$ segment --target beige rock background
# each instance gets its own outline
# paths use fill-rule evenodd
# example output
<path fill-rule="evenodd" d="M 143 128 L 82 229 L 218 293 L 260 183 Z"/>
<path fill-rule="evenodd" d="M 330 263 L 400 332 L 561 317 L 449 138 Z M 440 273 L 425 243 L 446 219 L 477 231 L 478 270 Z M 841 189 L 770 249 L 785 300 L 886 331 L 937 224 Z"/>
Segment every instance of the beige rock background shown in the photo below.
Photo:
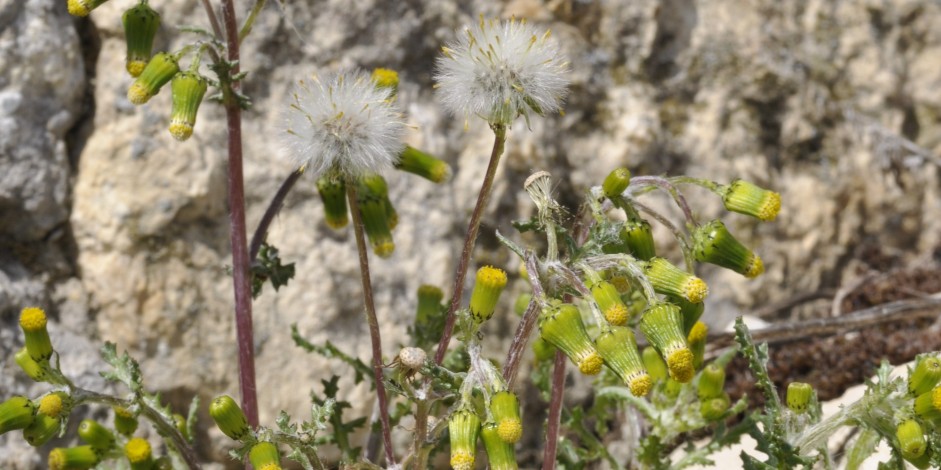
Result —
<path fill-rule="evenodd" d="M 782 192 L 784 207 L 777 223 L 759 225 L 738 215 L 724 218 L 743 240 L 759 245 L 768 273 L 752 283 L 720 270 L 702 269 L 712 288 L 708 317 L 720 325 L 744 310 L 800 292 L 835 287 L 856 273 L 861 253 L 876 250 L 896 265 L 931 261 L 941 254 L 941 202 L 938 175 L 941 144 L 941 4 L 928 1 L 829 1 L 607 0 L 434 1 L 326 0 L 314 2 L 269 2 L 243 49 L 244 89 L 255 104 L 244 116 L 248 224 L 253 227 L 290 166 L 278 156 L 278 125 L 292 81 L 318 71 L 352 66 L 396 68 L 401 74 L 400 99 L 413 126 L 408 142 L 447 160 L 456 169 L 453 181 L 440 187 L 408 175 L 389 175 L 390 193 L 400 213 L 395 256 L 372 264 L 385 349 L 390 355 L 404 340 L 414 306 L 414 290 L 424 282 L 447 287 L 492 139 L 484 124 L 448 117 L 434 98 L 431 75 L 438 49 L 478 15 L 527 18 L 551 29 L 572 61 L 572 84 L 565 115 L 535 120 L 529 130 L 521 121 L 513 128 L 477 252 L 478 259 L 515 269 L 516 262 L 494 242 L 493 229 L 514 235 L 510 222 L 532 211 L 521 182 L 534 170 L 547 169 L 557 177 L 560 200 L 571 207 L 615 166 L 626 165 L 636 174 L 684 174 L 724 181 L 740 176 Z M 237 393 L 231 282 L 224 270 L 229 261 L 223 112 L 205 103 L 193 139 L 180 145 L 168 136 L 169 95 L 166 91 L 139 109 L 127 102 L 120 14 L 134 1 L 111 0 L 83 21 L 67 16 L 64 0 L 0 0 L 0 323 L 0 396 L 45 390 L 25 381 L 10 357 L 23 343 L 15 325 L 20 307 L 43 304 L 54 318 L 50 328 L 67 370 L 89 387 L 102 388 L 95 345 L 111 340 L 141 360 L 147 384 L 183 410 L 194 394 L 206 401 L 218 393 Z M 281 408 L 302 417 L 308 409 L 308 391 L 332 374 L 351 375 L 343 366 L 301 353 L 290 340 L 291 323 L 314 343 L 329 339 L 364 360 L 369 356 L 352 236 L 327 229 L 312 180 L 305 177 L 291 194 L 268 236 L 286 262 L 296 262 L 297 278 L 277 293 L 268 288 L 254 304 L 261 421 L 271 423 Z M 208 25 L 196 0 L 153 1 L 164 17 L 156 47 L 175 51 L 194 37 L 168 25 Z M 48 449 L 31 450 L 16 436 L 1 436 L 2 468 L 38 468 Z M 203 421 L 202 457 L 224 463 L 223 439 Z M 719 202 L 691 188 L 692 199 L 703 218 L 719 215 Z M 373 402 L 364 385 L 350 389 L 350 401 L 368 414 Z M 493 334 L 513 329 L 510 318 L 488 326 Z M 242 17 L 251 3 L 238 1 Z"/>

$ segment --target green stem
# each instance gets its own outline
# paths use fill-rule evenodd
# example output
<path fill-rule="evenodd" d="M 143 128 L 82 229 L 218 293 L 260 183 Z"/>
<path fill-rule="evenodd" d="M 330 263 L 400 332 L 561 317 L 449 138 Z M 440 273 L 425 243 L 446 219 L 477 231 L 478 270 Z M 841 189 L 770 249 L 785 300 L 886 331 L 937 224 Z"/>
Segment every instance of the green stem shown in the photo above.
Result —
<path fill-rule="evenodd" d="M 494 143 L 489 163 L 467 230 L 461 255 L 456 269 L 455 278 L 452 288 L 452 297 L 441 338 L 439 342 L 435 357 L 435 362 L 440 365 L 443 360 L 451 338 L 456 317 L 456 313 L 462 301 L 464 281 L 469 265 L 471 254 L 475 245 L 483 211 L 487 204 L 493 185 L 495 173 L 504 150 L 506 139 L 506 127 L 502 125 L 491 125 L 495 135 Z"/>
<path fill-rule="evenodd" d="M 367 319 L 370 334 L 372 350 L 372 363 L 379 410 L 386 461 L 387 466 L 394 467 L 395 463 L 391 438 L 391 431 L 386 392 L 384 381 L 380 331 L 375 307 L 369 269 L 367 248 L 363 228 L 363 224 L 356 192 L 357 185 L 352 181 L 348 181 L 346 185 L 349 204 L 357 246 Z"/>
<path fill-rule="evenodd" d="M 251 32 L 254 23 L 258 14 L 263 8 L 266 4 L 268 0 L 256 0 L 248 16 L 239 33 L 239 43 Z"/>

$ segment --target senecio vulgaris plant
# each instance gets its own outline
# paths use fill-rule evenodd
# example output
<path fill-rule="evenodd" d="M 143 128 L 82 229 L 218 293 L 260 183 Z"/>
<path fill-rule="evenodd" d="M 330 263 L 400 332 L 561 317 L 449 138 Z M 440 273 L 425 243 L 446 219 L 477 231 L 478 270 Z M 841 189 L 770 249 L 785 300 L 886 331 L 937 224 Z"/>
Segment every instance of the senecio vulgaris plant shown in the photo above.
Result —
<path fill-rule="evenodd" d="M 187 29 L 197 40 L 177 51 L 152 51 L 161 16 L 144 0 L 123 14 L 127 46 L 126 70 L 134 78 L 127 100 L 143 106 L 169 84 L 172 108 L 168 131 L 181 142 L 192 136 L 199 107 L 210 88 L 227 113 L 234 289 L 240 372 L 240 402 L 225 394 L 212 399 L 208 411 L 220 431 L 235 442 L 232 457 L 261 470 L 279 469 L 286 458 L 308 469 L 326 467 L 320 456 L 323 445 L 339 449 L 343 468 L 427 468 L 436 453 L 446 453 L 452 469 L 472 469 L 486 463 L 493 469 L 518 469 L 517 453 L 526 430 L 545 434 L 542 468 L 581 468 L 599 461 L 616 468 L 676 468 L 710 463 L 710 455 L 749 433 L 757 442 L 761 456 L 741 454 L 746 468 L 832 467 L 827 438 L 843 425 L 859 428 L 846 465 L 856 469 L 881 440 L 892 449 L 887 468 L 938 466 L 941 461 L 941 360 L 936 353 L 922 354 L 904 377 L 892 377 L 884 364 L 862 399 L 823 419 L 811 384 L 791 383 L 782 402 L 766 371 L 767 346 L 755 345 L 741 320 L 736 327 L 739 348 L 706 360 L 707 327 L 702 320 L 709 286 L 695 274 L 696 265 L 709 262 L 753 279 L 765 270 L 760 256 L 737 240 L 721 220 L 698 221 L 681 189 L 693 184 L 716 194 L 728 211 L 772 222 L 782 206 L 779 194 L 741 179 L 725 184 L 689 177 L 636 176 L 619 167 L 587 192 L 584 206 L 570 219 L 553 196 L 551 174 L 537 171 L 524 184 L 536 208 L 534 217 L 514 224 L 520 232 L 532 232 L 545 239 L 545 249 L 523 245 L 497 232 L 505 247 L 519 257 L 530 292 L 515 301 L 520 321 L 506 357 L 484 357 L 481 325 L 502 312 L 498 302 L 508 283 L 507 272 L 491 265 L 477 269 L 468 305 L 463 304 L 463 289 L 480 222 L 513 123 L 560 111 L 566 94 L 568 63 L 551 35 L 521 20 L 482 20 L 464 29 L 437 60 L 435 78 L 441 102 L 459 119 L 483 119 L 494 132 L 493 148 L 456 268 L 449 302 L 441 289 L 430 284 L 420 287 L 410 345 L 390 359 L 384 356 L 369 271 L 369 250 L 383 259 L 395 250 L 393 232 L 399 221 L 384 177 L 393 167 L 437 183 L 447 183 L 452 170 L 443 160 L 403 144 L 404 118 L 396 102 L 398 75 L 392 70 L 326 72 L 297 82 L 284 115 L 283 144 L 296 166 L 275 195 L 250 243 L 246 236 L 241 168 L 241 111 L 252 103 L 239 92 L 239 46 L 266 2 L 257 0 L 239 28 L 232 0 L 221 1 L 221 22 L 210 2 L 203 1 L 212 30 Z M 324 382 L 323 397 L 314 394 L 310 418 L 296 423 L 283 411 L 272 426 L 258 423 L 252 347 L 251 301 L 269 281 L 276 290 L 289 282 L 294 271 L 265 240 L 268 227 L 287 193 L 305 174 L 316 182 L 328 227 L 342 231 L 352 220 L 373 354 L 369 366 L 329 343 L 316 346 L 293 332 L 298 347 L 350 364 L 357 383 L 370 377 L 377 395 L 382 458 L 375 444 L 357 448 L 350 438 L 369 423 L 363 418 L 346 421 L 337 377 Z M 39 397 L 8 396 L 0 405 L 0 434 L 18 431 L 30 445 L 40 446 L 65 432 L 72 410 L 88 403 L 112 408 L 110 423 L 84 419 L 78 427 L 79 444 L 51 449 L 47 460 L 52 469 L 84 469 L 114 465 L 136 469 L 197 468 L 195 427 L 198 399 L 183 417 L 145 389 L 137 362 L 107 343 L 101 353 L 111 369 L 101 375 L 128 388 L 125 395 L 113 396 L 79 388 L 62 372 L 43 309 L 27 305 L 19 316 L 26 344 L 14 360 L 31 379 L 51 386 Z M 724 388 L 726 366 L 737 351 L 745 356 L 767 403 L 762 410 L 747 410 L 745 398 L 733 403 Z M 546 423 L 523 422 L 518 377 L 525 350 L 530 346 L 535 357 L 530 378 L 550 404 Z M 619 418 L 642 430 L 627 461 L 619 461 L 605 447 L 606 424 Z M 583 375 L 594 376 L 594 402 L 589 408 L 563 406 L 567 361 Z M 650 191 L 664 191 L 676 203 L 682 225 L 641 201 Z M 661 254 L 665 241 L 654 239 L 651 220 L 668 228 L 683 256 L 676 264 Z M 107 0 L 68 0 L 69 13 L 84 17 Z M 137 432 L 141 420 L 149 422 L 163 443 L 156 449 Z M 403 427 L 409 415 L 411 444 L 394 447 L 393 426 Z M 689 444 L 675 462 L 671 451 L 693 435 L 706 436 L 704 445 Z M 449 349 L 454 332 L 461 345 Z"/>

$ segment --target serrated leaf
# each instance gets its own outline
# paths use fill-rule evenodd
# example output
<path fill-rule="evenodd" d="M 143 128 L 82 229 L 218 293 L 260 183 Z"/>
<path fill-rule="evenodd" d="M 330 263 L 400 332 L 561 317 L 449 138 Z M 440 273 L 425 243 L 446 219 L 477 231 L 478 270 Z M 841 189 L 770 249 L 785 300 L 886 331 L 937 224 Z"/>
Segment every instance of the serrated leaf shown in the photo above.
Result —
<path fill-rule="evenodd" d="M 309 352 L 314 352 L 328 359 L 334 358 L 346 363 L 354 368 L 354 383 L 357 384 L 361 383 L 365 377 L 372 377 L 372 368 L 359 359 L 350 356 L 344 353 L 329 341 L 326 342 L 324 346 L 319 346 L 312 343 L 300 336 L 296 324 L 292 324 L 291 328 L 292 334 L 292 338 L 296 345 Z"/>
<path fill-rule="evenodd" d="M 124 384 L 135 394 L 141 393 L 142 387 L 142 376 L 138 363 L 125 352 L 119 356 L 115 344 L 107 341 L 102 347 L 100 351 L 103 360 L 109 364 L 114 370 L 100 373 L 100 375 L 107 380 Z"/>
<path fill-rule="evenodd" d="M 186 419 L 185 429 L 186 427 L 186 438 L 188 442 L 193 443 L 195 442 L 195 426 L 197 422 L 200 401 L 198 395 L 194 395 L 193 399 L 190 403 Z"/>
<path fill-rule="evenodd" d="M 296 462 L 297 462 L 306 470 L 313 470 L 312 464 L 306 455 L 306 454 L 295 448 L 285 457 Z"/>

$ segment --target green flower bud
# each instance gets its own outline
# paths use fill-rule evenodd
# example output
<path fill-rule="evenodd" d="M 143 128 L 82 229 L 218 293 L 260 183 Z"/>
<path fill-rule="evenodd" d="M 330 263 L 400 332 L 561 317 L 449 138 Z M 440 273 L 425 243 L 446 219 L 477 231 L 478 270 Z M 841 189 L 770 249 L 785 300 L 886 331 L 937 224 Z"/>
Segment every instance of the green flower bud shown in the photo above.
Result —
<path fill-rule="evenodd" d="M 153 464 L 152 449 L 148 441 L 141 438 L 131 438 L 124 447 L 124 454 L 130 464 L 131 470 L 149 470 Z"/>
<path fill-rule="evenodd" d="M 316 184 L 318 191 L 324 206 L 326 224 L 332 229 L 337 230 L 344 227 L 349 223 L 345 182 L 343 178 L 334 173 L 327 173 L 320 177 Z"/>
<path fill-rule="evenodd" d="M 371 78 L 377 88 L 386 88 L 392 90 L 392 97 L 394 98 L 397 92 L 399 82 L 399 78 L 398 74 L 395 70 L 383 68 L 375 68 L 372 73 Z"/>
<path fill-rule="evenodd" d="M 393 242 L 386 203 L 388 195 L 388 189 L 384 178 L 378 175 L 368 175 L 360 178 L 358 182 L 357 196 L 365 231 L 375 254 L 383 258 L 388 258 L 393 253 L 395 246 Z"/>
<path fill-rule="evenodd" d="M 169 129 L 170 134 L 178 141 L 185 141 L 192 135 L 199 107 L 208 87 L 207 81 L 196 72 L 181 72 L 174 76 L 171 83 L 172 105 Z"/>
<path fill-rule="evenodd" d="M 33 404 L 28 398 L 21 396 L 14 396 L 0 404 L 0 435 L 13 430 L 26 428 L 34 421 L 35 415 L 35 409 Z"/>
<path fill-rule="evenodd" d="M 664 258 L 654 257 L 646 263 L 645 274 L 653 286 L 655 291 L 659 293 L 682 297 L 692 303 L 702 302 L 708 294 L 708 287 L 703 280 L 676 267 Z"/>
<path fill-rule="evenodd" d="M 28 350 L 24 347 L 15 354 L 15 361 L 30 378 L 37 382 L 45 381 L 46 373 L 40 365 L 30 357 Z"/>
<path fill-rule="evenodd" d="M 130 75 L 136 78 L 141 74 L 151 57 L 153 42 L 161 22 L 160 15 L 145 2 L 141 3 L 125 11 L 122 17 L 127 47 L 126 62 L 126 68 Z"/>
<path fill-rule="evenodd" d="M 764 272 L 764 267 L 761 258 L 736 240 L 721 221 L 715 220 L 695 229 L 692 234 L 694 255 L 697 261 L 713 264 L 729 269 L 750 278 L 756 277 Z"/>
<path fill-rule="evenodd" d="M 132 104 L 140 105 L 145 103 L 158 93 L 160 89 L 176 75 L 180 70 L 175 57 L 165 52 L 161 52 L 152 57 L 142 72 L 128 90 L 127 97 Z"/>
<path fill-rule="evenodd" d="M 453 413 L 449 419 L 448 425 L 450 438 L 450 464 L 454 470 L 471 470 L 474 468 L 476 449 L 476 444 L 481 424 L 478 416 L 471 410 L 466 408 L 462 408 Z"/>
<path fill-rule="evenodd" d="M 209 411 L 211 416 L 221 431 L 230 438 L 236 440 L 241 440 L 249 431 L 249 427 L 247 423 L 247 418 L 235 400 L 225 394 L 217 397 L 211 402 Z"/>
<path fill-rule="evenodd" d="M 620 197 L 624 190 L 626 190 L 630 183 L 631 172 L 625 168 L 617 168 L 610 173 L 605 179 L 602 185 L 602 190 L 606 198 L 614 200 Z"/>
<path fill-rule="evenodd" d="M 719 191 L 723 198 L 724 205 L 727 210 L 755 217 L 763 221 L 771 221 L 775 219 L 781 209 L 781 194 L 764 189 L 744 180 L 734 180 L 730 185 L 721 187 Z"/>
<path fill-rule="evenodd" d="M 640 320 L 640 328 L 652 346 L 654 346 L 665 360 L 671 378 L 681 383 L 686 383 L 692 380 L 695 370 L 693 366 L 693 355 L 687 345 L 685 336 L 682 332 L 682 319 L 679 307 L 668 303 L 657 303 L 648 307 Z"/>
<path fill-rule="evenodd" d="M 920 356 L 917 362 L 914 369 L 909 376 L 908 385 L 909 394 L 916 397 L 929 391 L 936 386 L 941 379 L 941 359 L 934 356 Z"/>
<path fill-rule="evenodd" d="M 69 13 L 74 16 L 85 17 L 89 15 L 91 11 L 109 0 L 68 0 L 67 4 Z"/>
<path fill-rule="evenodd" d="M 176 428 L 182 436 L 186 439 L 190 439 L 190 436 L 188 435 L 187 422 L 186 417 L 175 412 L 172 416 Z"/>
<path fill-rule="evenodd" d="M 507 278 L 506 274 L 503 270 L 489 266 L 484 266 L 477 271 L 476 280 L 469 304 L 471 315 L 478 324 L 482 323 L 491 318 L 493 314 L 500 295 L 507 284 Z"/>
<path fill-rule="evenodd" d="M 900 423 L 897 427 L 896 434 L 899 444 L 899 449 L 904 459 L 909 461 L 915 460 L 924 455 L 928 445 L 921 425 L 915 419 L 909 419 Z"/>
<path fill-rule="evenodd" d="M 704 311 L 704 302 L 693 303 L 679 296 L 671 295 L 667 295 L 665 300 L 680 307 L 683 320 L 684 333 L 689 335 L 693 327 L 700 319 Z"/>
<path fill-rule="evenodd" d="M 516 394 L 509 391 L 501 391 L 496 393 L 491 397 L 490 404 L 490 410 L 498 427 L 497 429 L 499 437 L 505 442 L 509 444 L 514 444 L 522 437 L 522 428 L 519 403 Z"/>
<path fill-rule="evenodd" d="M 561 350 L 575 363 L 583 374 L 590 375 L 595 375 L 599 373 L 603 365 L 603 360 L 596 350 L 584 327 L 578 308 L 571 304 L 563 304 L 547 307 L 540 316 L 539 323 L 541 337 Z"/>
<path fill-rule="evenodd" d="M 652 386 L 652 379 L 645 369 L 633 332 L 627 327 L 612 327 L 601 333 L 595 341 L 596 348 L 603 358 L 605 362 L 627 385 L 633 395 L 638 397 L 646 395 Z"/>
<path fill-rule="evenodd" d="M 442 183 L 450 180 L 452 173 L 451 167 L 445 162 L 410 146 L 406 146 L 400 155 L 400 160 L 394 165 L 397 169 L 417 175 L 435 183 Z"/>
<path fill-rule="evenodd" d="M 801 414 L 805 412 L 814 394 L 814 390 L 810 384 L 797 382 L 793 382 L 788 385 L 786 396 L 786 400 L 788 408 L 797 414 Z"/>
<path fill-rule="evenodd" d="M 386 195 L 383 200 L 386 211 L 387 218 L 390 231 L 396 229 L 399 219 L 398 214 L 391 201 Z"/>
<path fill-rule="evenodd" d="M 704 355 L 708 331 L 708 327 L 702 322 L 696 322 L 692 329 L 690 331 L 687 336 L 687 342 L 690 349 L 693 354 L 693 365 L 696 370 L 701 369 L 704 359 Z"/>
<path fill-rule="evenodd" d="M 78 430 L 79 437 L 93 448 L 100 451 L 107 451 L 114 447 L 115 443 L 114 435 L 106 428 L 94 420 L 86 419 L 80 423 Z"/>
<path fill-rule="evenodd" d="M 546 361 L 552 359 L 556 352 L 556 347 L 541 337 L 538 337 L 533 340 L 532 347 L 535 357 L 537 361 Z"/>
<path fill-rule="evenodd" d="M 280 470 L 280 454 L 276 445 L 270 442 L 259 442 L 252 447 L 249 453 L 249 460 L 254 468 L 260 470 Z"/>
<path fill-rule="evenodd" d="M 648 346 L 643 349 L 641 354 L 645 369 L 654 381 L 658 381 L 666 379 L 668 376 L 668 372 L 666 364 L 662 359 L 654 347 Z"/>
<path fill-rule="evenodd" d="M 703 370 L 700 376 L 698 387 L 698 395 L 701 401 L 706 399 L 718 397 L 724 392 L 724 385 L 726 377 L 725 369 L 714 363 L 709 363 Z"/>
<path fill-rule="evenodd" d="M 941 420 L 941 385 L 920 395 L 915 399 L 914 410 L 917 415 L 929 421 L 937 421 Z"/>
<path fill-rule="evenodd" d="M 627 252 L 637 259 L 647 261 L 656 256 L 655 248 L 651 226 L 646 220 L 638 218 L 628 218 L 619 234 L 620 239 L 627 247 Z"/>
<path fill-rule="evenodd" d="M 618 326 L 622 326 L 626 324 L 629 318 L 629 310 L 622 300 L 620 294 L 614 285 L 606 281 L 601 280 L 592 284 L 590 288 L 593 298 L 598 305 L 605 318 L 611 325 Z"/>
<path fill-rule="evenodd" d="M 47 329 L 47 318 L 45 313 L 42 309 L 35 307 L 27 307 L 22 310 L 19 322 L 25 337 L 25 345 L 30 356 L 35 362 L 40 363 L 47 362 L 52 355 L 53 349 Z"/>
<path fill-rule="evenodd" d="M 91 468 L 98 464 L 99 460 L 98 453 L 89 445 L 80 446 L 65 448 L 56 448 L 49 452 L 48 463 L 50 470 L 86 470 Z"/>
<path fill-rule="evenodd" d="M 665 385 L 662 390 L 664 394 L 668 397 L 672 399 L 676 399 L 679 395 L 682 390 L 684 384 L 677 381 L 672 378 L 668 377 L 665 381 Z"/>
<path fill-rule="evenodd" d="M 521 293 L 517 298 L 514 304 L 514 311 L 518 316 L 522 316 L 526 311 L 532 299 L 532 295 L 528 293 Z"/>
<path fill-rule="evenodd" d="M 513 445 L 504 441 L 500 436 L 497 422 L 489 422 L 483 425 L 480 433 L 486 450 L 489 462 L 489 466 L 491 470 L 517 470 L 518 466 Z"/>
<path fill-rule="evenodd" d="M 41 413 L 37 413 L 32 423 L 23 430 L 24 439 L 31 445 L 35 447 L 41 446 L 47 442 L 58 433 L 61 427 L 61 418 L 49 416 Z"/>
<path fill-rule="evenodd" d="M 705 399 L 700 401 L 700 412 L 704 419 L 708 421 L 717 421 L 724 415 L 731 405 L 730 398 L 727 393 L 722 393 L 717 397 Z"/>
<path fill-rule="evenodd" d="M 136 430 L 138 426 L 138 420 L 135 414 L 127 408 L 116 406 L 113 407 L 114 413 L 114 426 L 116 431 L 125 436 L 131 436 Z"/>

